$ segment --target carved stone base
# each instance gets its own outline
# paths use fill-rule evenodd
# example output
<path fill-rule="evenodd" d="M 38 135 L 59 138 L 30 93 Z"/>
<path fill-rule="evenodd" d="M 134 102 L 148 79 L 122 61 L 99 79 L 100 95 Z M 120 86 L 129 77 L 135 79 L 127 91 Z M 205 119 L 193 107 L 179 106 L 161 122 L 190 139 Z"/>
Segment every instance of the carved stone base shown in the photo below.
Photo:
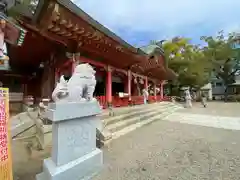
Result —
<path fill-rule="evenodd" d="M 39 180 L 68 180 L 66 179 L 73 180 L 89 180 L 94 176 L 100 171 L 102 167 L 102 163 L 103 155 L 101 150 L 97 149 L 96 150 L 82 157 L 68 163 L 60 166 L 56 166 L 56 165 L 52 160 L 51 158 L 44 160 L 43 171 L 44 172 L 38 175 L 37 175 L 36 179 Z"/>
<path fill-rule="evenodd" d="M 97 101 L 92 101 L 88 102 L 80 102 L 72 103 L 68 102 L 64 103 L 50 103 L 46 112 L 46 117 L 53 122 L 52 127 L 52 153 L 51 158 L 45 160 L 43 167 L 43 173 L 37 176 L 37 180 L 88 180 L 100 170 L 103 162 L 102 151 L 96 148 L 96 128 L 101 128 L 100 122 L 102 122 L 97 115 L 101 112 L 100 106 Z"/>

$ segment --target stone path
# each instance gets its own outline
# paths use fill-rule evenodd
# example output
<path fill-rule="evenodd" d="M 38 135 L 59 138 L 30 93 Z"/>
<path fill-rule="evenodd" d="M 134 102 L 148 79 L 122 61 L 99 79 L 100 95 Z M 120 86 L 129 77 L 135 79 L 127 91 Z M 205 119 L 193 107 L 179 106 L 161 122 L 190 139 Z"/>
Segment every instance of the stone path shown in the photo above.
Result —
<path fill-rule="evenodd" d="M 209 102 L 207 108 L 205 108 L 199 103 L 194 103 L 192 108 L 191 109 L 185 108 L 180 111 L 182 112 L 197 114 L 209 115 L 218 116 L 235 117 L 240 117 L 240 103 L 235 103 L 213 102 Z"/>
<path fill-rule="evenodd" d="M 228 117 L 212 115 L 194 114 L 182 112 L 178 112 L 178 113 L 171 114 L 171 115 L 163 119 L 165 120 L 173 122 L 177 122 L 195 125 L 205 126 L 210 127 L 227 129 L 234 130 L 240 130 L 240 118 L 238 117 Z"/>

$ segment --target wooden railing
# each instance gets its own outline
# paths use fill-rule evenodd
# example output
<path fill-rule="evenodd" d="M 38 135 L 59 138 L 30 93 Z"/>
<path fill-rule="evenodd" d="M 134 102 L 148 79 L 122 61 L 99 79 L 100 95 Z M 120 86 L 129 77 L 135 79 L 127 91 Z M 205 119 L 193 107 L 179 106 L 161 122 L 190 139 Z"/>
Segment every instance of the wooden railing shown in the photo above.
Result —
<path fill-rule="evenodd" d="M 163 101 L 171 101 L 171 96 L 164 96 L 162 100 Z"/>
<path fill-rule="evenodd" d="M 122 107 L 130 105 L 129 104 L 129 97 L 122 97 L 124 98 L 116 97 L 116 96 L 112 98 L 112 103 L 113 107 Z"/>
<path fill-rule="evenodd" d="M 96 96 L 95 98 L 97 99 L 100 105 L 100 107 L 101 105 L 103 109 L 107 108 L 107 105 L 106 96 Z"/>
<path fill-rule="evenodd" d="M 144 99 L 143 96 L 132 96 L 131 99 L 131 104 L 134 105 L 139 105 L 144 103 Z"/>
<path fill-rule="evenodd" d="M 131 105 L 140 105 L 144 103 L 144 99 L 143 96 L 132 96 L 130 102 L 128 97 L 121 98 L 116 96 L 113 96 L 112 99 L 112 106 L 115 107 L 125 107 Z M 163 101 L 171 101 L 171 97 L 169 96 L 164 96 L 162 99 L 161 96 L 149 96 L 148 102 L 151 103 Z M 99 102 L 103 109 L 107 108 L 107 105 L 106 96 L 97 96 L 96 98 Z"/>
<path fill-rule="evenodd" d="M 157 102 L 157 97 L 153 96 L 149 96 L 148 103 L 153 103 Z"/>

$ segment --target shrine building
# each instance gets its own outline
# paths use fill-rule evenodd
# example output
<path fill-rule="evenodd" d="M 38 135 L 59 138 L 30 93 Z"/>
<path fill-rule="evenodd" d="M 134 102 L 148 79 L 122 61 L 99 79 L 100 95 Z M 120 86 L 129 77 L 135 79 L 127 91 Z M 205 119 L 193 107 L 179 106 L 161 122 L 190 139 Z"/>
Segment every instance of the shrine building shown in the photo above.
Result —
<path fill-rule="evenodd" d="M 147 88 L 150 94 L 149 99 L 150 102 L 160 101 L 164 99 L 163 88 L 164 81 L 176 78 L 176 74 L 168 67 L 164 57 L 163 49 L 157 45 L 151 45 L 139 48 L 135 48 L 126 42 L 92 18 L 77 6 L 69 0 L 39 0 L 37 4 L 26 6 L 24 9 L 22 4 L 17 4 L 14 10 L 21 15 L 16 20 L 17 24 L 27 31 L 22 46 L 8 45 L 8 52 L 11 70 L 1 71 L 3 79 L 3 85 L 9 87 L 11 93 L 22 93 L 22 97 L 27 97 L 32 96 L 37 104 L 43 98 L 51 98 L 51 94 L 61 74 L 70 75 L 75 66 L 80 63 L 88 63 L 92 65 L 96 71 L 96 75 L 97 83 L 94 95 L 99 101 L 101 105 L 105 108 L 111 105 L 115 107 L 127 106 L 130 104 L 143 104 L 142 90 Z M 11 81 L 7 80 L 11 76 Z"/>

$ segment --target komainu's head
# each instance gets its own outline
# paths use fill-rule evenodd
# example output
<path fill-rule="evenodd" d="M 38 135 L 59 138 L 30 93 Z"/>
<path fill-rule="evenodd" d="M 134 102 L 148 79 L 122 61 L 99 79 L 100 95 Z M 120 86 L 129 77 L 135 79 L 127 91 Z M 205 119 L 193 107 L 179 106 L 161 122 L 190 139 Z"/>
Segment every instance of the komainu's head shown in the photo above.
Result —
<path fill-rule="evenodd" d="M 83 77 L 81 76 L 87 77 L 91 77 L 95 76 L 96 71 L 95 71 L 91 65 L 87 63 L 83 63 L 85 64 L 80 64 L 76 66 L 74 71 L 73 76 L 76 75 L 80 76 Z"/>

